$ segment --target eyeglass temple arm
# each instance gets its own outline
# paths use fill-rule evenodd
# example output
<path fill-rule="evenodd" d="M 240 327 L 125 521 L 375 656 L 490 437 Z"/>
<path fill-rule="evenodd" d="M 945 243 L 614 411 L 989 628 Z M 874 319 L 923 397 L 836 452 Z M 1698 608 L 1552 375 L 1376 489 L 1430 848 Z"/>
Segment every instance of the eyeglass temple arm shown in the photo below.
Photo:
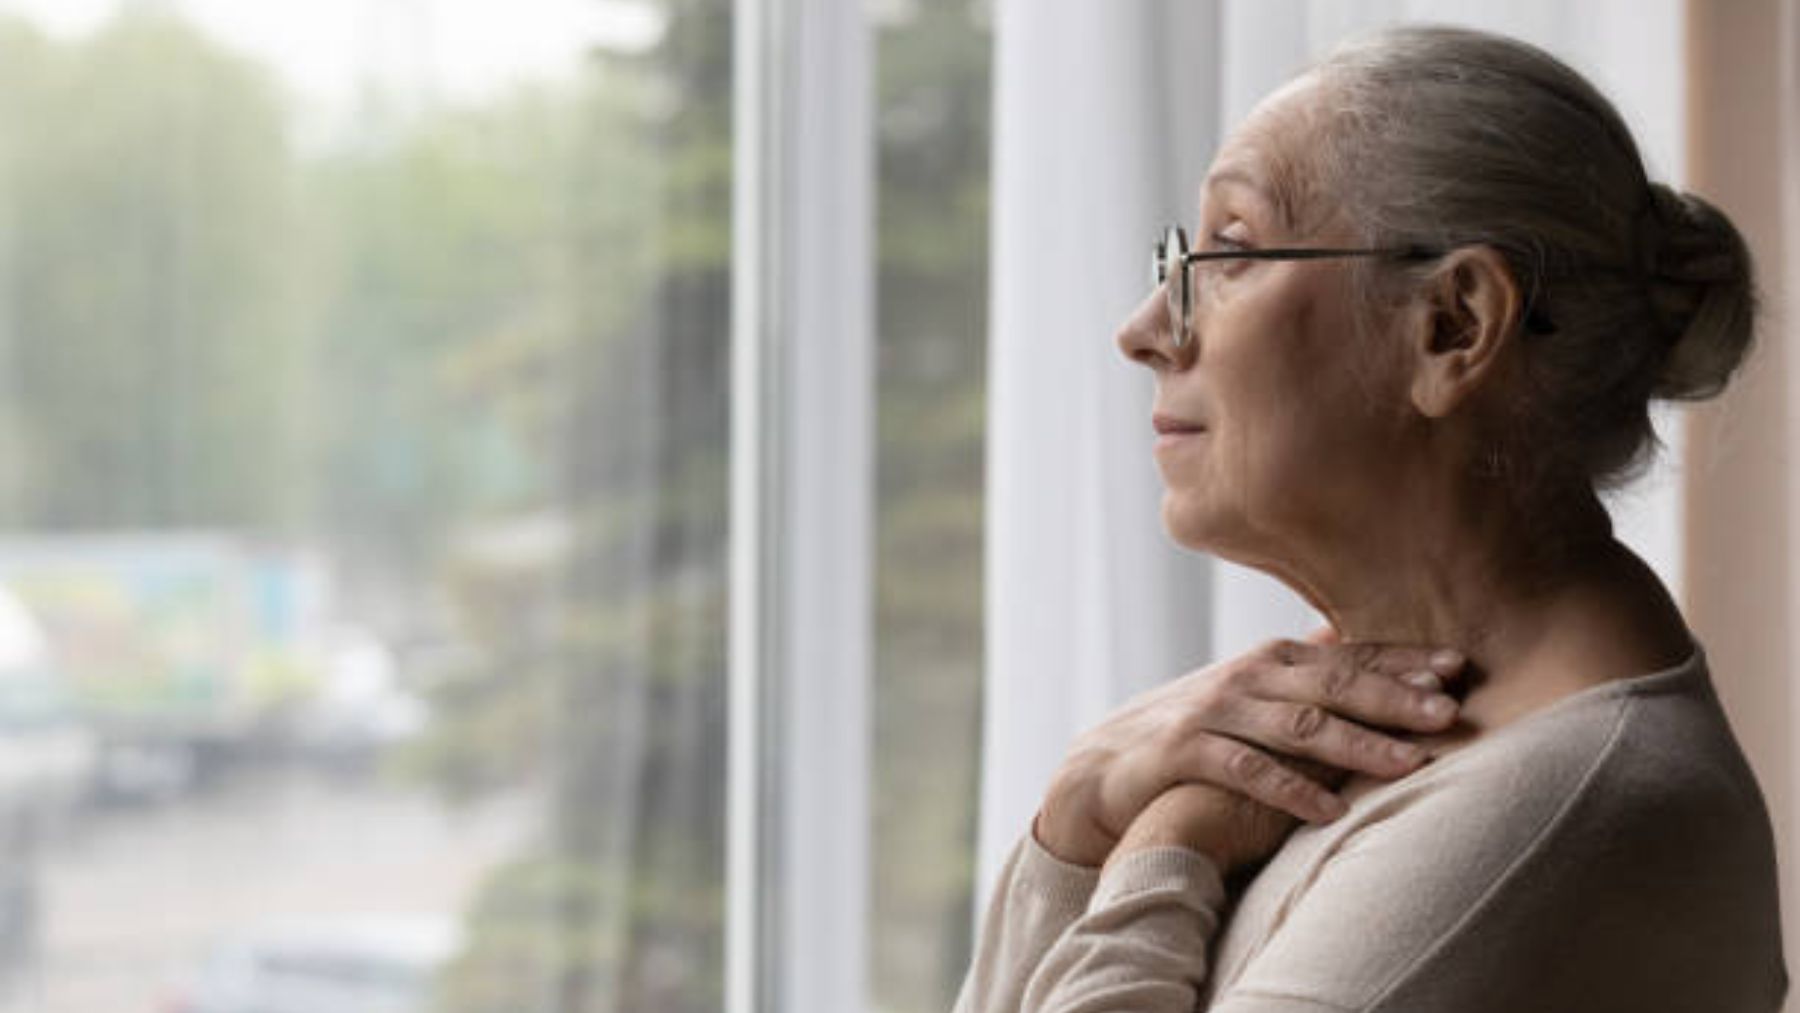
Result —
<path fill-rule="evenodd" d="M 1270 248 L 1246 250 L 1190 251 L 1184 255 L 1183 263 L 1233 259 L 1276 260 L 1294 260 L 1354 257 L 1386 256 L 1409 260 L 1432 259 L 1442 254 L 1424 247 L 1386 247 L 1382 248 Z"/>
<path fill-rule="evenodd" d="M 1316 259 L 1340 257 L 1390 256 L 1405 260 L 1424 260 L 1439 257 L 1443 253 L 1425 247 L 1412 246 L 1380 248 L 1275 248 L 1229 251 L 1191 251 L 1184 254 L 1183 263 L 1235 259 L 1274 260 Z M 1535 290 L 1526 308 L 1526 327 L 1537 333 L 1547 333 L 1555 330 L 1555 326 L 1537 304 Z"/>

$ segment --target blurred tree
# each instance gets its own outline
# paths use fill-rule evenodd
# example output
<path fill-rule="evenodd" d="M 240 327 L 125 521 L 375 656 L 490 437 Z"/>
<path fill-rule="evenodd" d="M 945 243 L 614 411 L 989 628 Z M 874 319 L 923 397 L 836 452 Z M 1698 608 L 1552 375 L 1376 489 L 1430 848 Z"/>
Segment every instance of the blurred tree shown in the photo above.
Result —
<path fill-rule="evenodd" d="M 6 286 L 0 293 L 0 351 L 5 363 L 6 468 L 0 475 L 0 519 L 40 529 L 213 524 L 266 528 L 290 526 L 303 507 L 306 364 L 305 240 L 282 106 L 273 82 L 259 67 L 223 52 L 179 19 L 135 5 L 90 37 L 71 43 L 51 43 L 19 20 L 0 20 L 0 218 Z"/>
<path fill-rule="evenodd" d="M 405 610 L 421 583 L 434 579 L 460 532 L 535 512 L 561 509 L 560 441 L 571 396 L 566 371 L 577 344 L 615 333 L 640 300 L 650 266 L 637 252 L 650 227 L 643 194 L 654 189 L 650 155 L 635 138 L 638 97 L 625 81 L 605 75 L 579 88 L 526 87 L 480 108 L 436 111 L 389 140 L 333 154 L 314 166 L 312 179 L 334 249 L 318 368 L 331 382 L 321 390 L 322 523 L 363 586 L 387 588 L 381 611 Z M 582 273 L 582 243 L 605 243 L 610 250 L 605 272 Z"/>
<path fill-rule="evenodd" d="M 525 670 L 544 674 L 510 686 L 538 693 L 532 730 L 554 796 L 543 846 L 494 877 L 473 915 L 474 945 L 457 965 L 445 1005 L 454 1011 L 704 1011 L 722 1006 L 725 782 L 725 613 L 729 403 L 730 7 L 722 0 L 668 0 L 662 42 L 642 57 L 597 53 L 582 84 L 576 139 L 565 160 L 562 248 L 568 284 L 556 306 L 559 329 L 513 391 L 554 454 L 554 498 L 567 518 L 565 554 L 538 571 L 554 620 L 522 623 L 517 607 L 485 643 L 511 643 L 485 678 L 496 683 Z M 496 602 L 504 568 L 490 561 L 461 584 L 465 612 Z M 546 636 L 520 644 L 520 628 L 545 628 Z"/>
<path fill-rule="evenodd" d="M 495 569 L 464 584 L 465 605 L 486 615 L 510 614 L 486 642 L 514 641 L 489 681 L 540 692 L 542 725 L 513 723 L 490 694 L 463 713 L 509 723 L 508 741 L 541 736 L 557 799 L 546 846 L 496 877 L 477 912 L 477 945 L 460 966 L 459 1010 L 716 1010 L 722 1001 L 725 738 L 724 683 L 729 362 L 730 24 L 723 2 L 671 2 L 662 46 L 639 59 L 599 58 L 591 70 L 615 93 L 625 78 L 647 102 L 635 133 L 608 134 L 625 146 L 641 145 L 659 172 L 635 198 L 652 211 L 639 236 L 603 227 L 608 216 L 576 216 L 577 278 L 614 276 L 625 250 L 647 250 L 651 265 L 626 321 L 577 290 L 574 338 L 544 376 L 565 406 L 563 501 L 572 513 L 564 573 L 559 633 L 533 645 L 518 644 L 517 586 Z M 937 0 L 896 9 L 879 33 L 879 541 L 874 888 L 875 994 L 883 1009 L 945 1009 L 967 960 L 981 649 L 980 558 L 989 35 L 981 8 L 964 0 Z"/>
<path fill-rule="evenodd" d="M 916 1013 L 950 1008 L 969 956 L 983 648 L 982 559 L 987 281 L 988 177 L 991 41 L 986 5 L 970 0 L 916 0 L 891 6 L 877 33 L 879 434 L 878 471 L 873 900 L 873 992 L 880 1009 Z"/>

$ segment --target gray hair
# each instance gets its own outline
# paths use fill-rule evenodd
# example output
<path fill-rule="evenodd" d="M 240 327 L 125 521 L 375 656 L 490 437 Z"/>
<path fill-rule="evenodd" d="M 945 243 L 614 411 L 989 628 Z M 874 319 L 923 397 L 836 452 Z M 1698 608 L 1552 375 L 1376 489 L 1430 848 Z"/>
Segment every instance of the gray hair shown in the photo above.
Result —
<path fill-rule="evenodd" d="M 1750 253 L 1738 230 L 1716 206 L 1649 180 L 1630 131 L 1611 103 L 1576 71 L 1535 46 L 1496 35 L 1449 27 L 1406 26 L 1355 39 L 1335 50 L 1311 71 L 1324 84 L 1324 143 L 1316 151 L 1312 196 L 1334 200 L 1366 243 L 1442 250 L 1482 243 L 1504 255 L 1540 325 L 1523 329 L 1527 382 L 1491 435 L 1509 478 L 1538 494 L 1580 478 L 1601 489 L 1621 484 L 1643 471 L 1657 443 L 1648 413 L 1651 399 L 1698 400 L 1720 392 L 1752 343 L 1756 306 Z M 1358 267 L 1358 283 L 1372 299 L 1381 267 Z M 1415 282 L 1428 266 L 1402 273 L 1399 282 Z"/>

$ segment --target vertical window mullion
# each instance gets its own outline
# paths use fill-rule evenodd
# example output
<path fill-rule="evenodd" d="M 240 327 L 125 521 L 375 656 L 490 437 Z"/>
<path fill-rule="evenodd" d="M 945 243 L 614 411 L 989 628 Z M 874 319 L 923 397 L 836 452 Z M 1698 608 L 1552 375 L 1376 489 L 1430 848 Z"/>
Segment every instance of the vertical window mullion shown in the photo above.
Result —
<path fill-rule="evenodd" d="M 873 465 L 872 168 L 868 31 L 861 5 L 827 0 L 738 0 L 734 109 L 731 736 L 727 1007 L 734 1013 L 767 1010 L 808 1013 L 862 1008 L 866 994 L 870 641 L 872 632 L 871 531 Z"/>

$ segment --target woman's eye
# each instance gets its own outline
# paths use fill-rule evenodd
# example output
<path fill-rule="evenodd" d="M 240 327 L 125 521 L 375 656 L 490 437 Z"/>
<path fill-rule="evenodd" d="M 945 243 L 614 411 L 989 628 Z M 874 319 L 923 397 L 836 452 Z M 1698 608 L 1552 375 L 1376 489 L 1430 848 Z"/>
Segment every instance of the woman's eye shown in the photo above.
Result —
<path fill-rule="evenodd" d="M 1215 232 L 1209 236 L 1216 249 L 1227 251 L 1238 251 L 1250 249 L 1252 245 L 1241 238 L 1231 236 Z"/>

